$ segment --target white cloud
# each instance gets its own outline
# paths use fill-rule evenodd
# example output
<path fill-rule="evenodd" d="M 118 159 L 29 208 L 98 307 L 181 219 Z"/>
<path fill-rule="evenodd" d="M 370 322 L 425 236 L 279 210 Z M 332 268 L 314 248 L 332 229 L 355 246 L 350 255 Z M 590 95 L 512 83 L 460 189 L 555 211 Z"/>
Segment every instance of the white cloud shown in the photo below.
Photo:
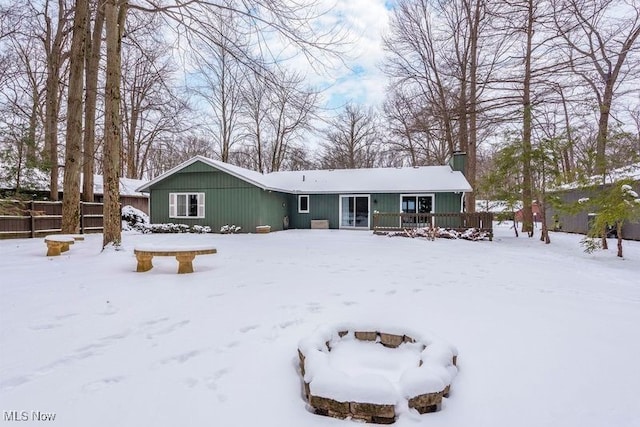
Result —
<path fill-rule="evenodd" d="M 384 56 L 382 37 L 388 25 L 390 14 L 386 0 L 338 0 L 331 13 L 323 18 L 321 30 L 336 24 L 342 25 L 348 33 L 349 44 L 348 53 L 343 62 L 325 60 L 322 71 L 309 64 L 303 56 L 297 56 L 287 61 L 291 67 L 306 74 L 309 84 L 325 90 L 323 94 L 327 108 L 338 108 L 345 103 L 350 102 L 366 105 L 377 106 L 382 103 L 387 79 L 378 67 Z"/>

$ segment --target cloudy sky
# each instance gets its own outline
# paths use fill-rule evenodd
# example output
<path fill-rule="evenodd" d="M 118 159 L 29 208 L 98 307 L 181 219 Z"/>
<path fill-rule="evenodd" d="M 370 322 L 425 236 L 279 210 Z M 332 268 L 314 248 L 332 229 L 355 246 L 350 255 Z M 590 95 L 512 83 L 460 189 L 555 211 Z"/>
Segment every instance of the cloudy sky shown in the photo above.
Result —
<path fill-rule="evenodd" d="M 365 105 L 378 106 L 383 102 L 386 79 L 380 69 L 380 64 L 384 56 L 382 44 L 382 37 L 387 28 L 391 11 L 391 2 L 383 0 L 335 0 L 335 6 L 332 11 L 332 16 L 349 31 L 349 36 L 353 41 L 350 45 L 348 56 L 344 64 L 335 63 L 332 69 L 320 71 L 308 65 L 303 58 L 296 58 L 296 68 L 303 70 L 307 73 L 309 83 L 324 90 L 323 94 L 327 108 L 338 108 L 347 102 L 352 102 Z"/>

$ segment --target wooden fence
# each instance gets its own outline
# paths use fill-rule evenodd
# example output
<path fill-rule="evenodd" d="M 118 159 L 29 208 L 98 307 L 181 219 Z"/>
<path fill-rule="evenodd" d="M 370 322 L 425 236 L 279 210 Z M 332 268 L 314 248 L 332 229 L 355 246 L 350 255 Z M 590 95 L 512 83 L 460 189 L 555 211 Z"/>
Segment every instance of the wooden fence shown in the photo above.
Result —
<path fill-rule="evenodd" d="M 38 201 L 28 201 L 2 200 L 3 210 L 11 214 L 0 215 L 0 238 L 13 238 L 38 237 L 48 234 L 54 234 L 61 231 L 62 219 L 62 202 Z M 80 233 L 102 232 L 103 228 L 103 203 L 80 202 Z"/>
<path fill-rule="evenodd" d="M 492 233 L 493 229 L 493 213 L 489 212 L 478 212 L 474 213 L 373 213 L 373 226 L 374 232 L 379 232 L 398 231 L 406 229 L 430 227 L 450 228 L 461 231 L 473 228 L 486 232 Z"/>

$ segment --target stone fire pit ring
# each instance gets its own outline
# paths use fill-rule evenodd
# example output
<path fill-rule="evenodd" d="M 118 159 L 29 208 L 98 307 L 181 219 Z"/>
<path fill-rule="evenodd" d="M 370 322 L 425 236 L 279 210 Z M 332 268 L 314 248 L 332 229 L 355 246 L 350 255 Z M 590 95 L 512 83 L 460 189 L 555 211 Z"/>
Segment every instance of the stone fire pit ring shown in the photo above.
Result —
<path fill-rule="evenodd" d="M 340 418 L 349 418 L 373 423 L 388 424 L 395 422 L 397 415 L 412 409 L 421 414 L 440 410 L 443 397 L 448 396 L 453 378 L 457 373 L 457 349 L 441 340 L 422 334 L 401 329 L 368 325 L 340 324 L 320 329 L 310 336 L 300 341 L 298 349 L 300 371 L 302 376 L 305 397 L 312 410 L 317 414 Z M 331 350 L 348 340 L 367 341 L 392 349 L 401 348 L 419 352 L 416 365 L 403 371 L 398 381 L 392 382 L 382 376 L 370 375 L 351 376 L 347 373 L 337 371 L 330 363 Z"/>

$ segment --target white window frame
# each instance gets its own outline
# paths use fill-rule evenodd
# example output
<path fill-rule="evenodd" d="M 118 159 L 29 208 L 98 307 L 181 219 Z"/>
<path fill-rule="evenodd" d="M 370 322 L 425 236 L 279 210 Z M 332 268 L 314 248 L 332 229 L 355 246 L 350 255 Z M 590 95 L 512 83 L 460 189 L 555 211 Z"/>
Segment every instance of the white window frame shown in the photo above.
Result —
<path fill-rule="evenodd" d="M 169 218 L 192 219 L 201 219 L 205 218 L 205 193 L 201 192 L 178 192 L 174 193 L 169 193 Z M 182 215 L 178 215 L 177 209 L 178 203 L 177 204 L 178 197 L 185 197 L 188 202 L 189 196 L 197 195 L 197 216 Z"/>
<path fill-rule="evenodd" d="M 343 229 L 358 230 L 370 230 L 371 224 L 371 216 L 372 212 L 371 207 L 371 198 L 370 194 L 339 194 L 339 228 Z M 367 223 L 367 227 L 349 226 L 342 225 L 343 221 L 342 214 L 343 197 L 355 197 L 367 198 L 368 208 Z"/>
<path fill-rule="evenodd" d="M 298 195 L 298 213 L 309 213 L 310 211 L 310 196 L 308 195 Z M 302 209 L 302 198 L 306 198 L 307 200 L 307 209 L 305 210 Z"/>

